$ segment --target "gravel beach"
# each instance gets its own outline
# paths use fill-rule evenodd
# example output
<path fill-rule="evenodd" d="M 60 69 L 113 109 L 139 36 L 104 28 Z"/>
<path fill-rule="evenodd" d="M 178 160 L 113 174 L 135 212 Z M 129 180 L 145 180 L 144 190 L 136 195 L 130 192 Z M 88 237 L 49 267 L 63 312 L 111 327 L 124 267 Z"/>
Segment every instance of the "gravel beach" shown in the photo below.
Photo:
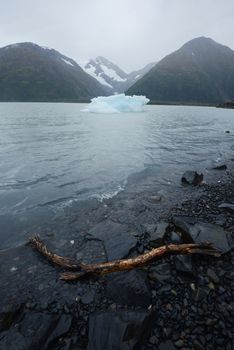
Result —
<path fill-rule="evenodd" d="M 72 211 L 45 227 L 38 228 L 37 232 L 50 248 L 61 255 L 73 257 L 81 261 L 93 263 L 136 256 L 162 244 L 192 242 L 210 242 L 222 252 L 222 256 L 218 258 L 203 256 L 168 256 L 154 262 L 145 267 L 126 272 L 113 273 L 104 277 L 97 277 L 71 283 L 59 280 L 60 269 L 51 265 L 27 244 L 1 251 L 0 256 L 1 289 L 0 294 L 0 350 L 23 349 L 79 350 L 83 349 L 96 350 L 122 349 L 197 350 L 232 350 L 234 346 L 233 330 L 234 326 L 234 254 L 233 249 L 234 223 L 234 161 L 226 162 L 227 168 L 210 170 L 200 186 L 183 186 L 174 199 L 163 197 L 154 191 L 137 193 L 123 192 L 113 198 L 100 202 L 94 200 L 78 205 Z"/>

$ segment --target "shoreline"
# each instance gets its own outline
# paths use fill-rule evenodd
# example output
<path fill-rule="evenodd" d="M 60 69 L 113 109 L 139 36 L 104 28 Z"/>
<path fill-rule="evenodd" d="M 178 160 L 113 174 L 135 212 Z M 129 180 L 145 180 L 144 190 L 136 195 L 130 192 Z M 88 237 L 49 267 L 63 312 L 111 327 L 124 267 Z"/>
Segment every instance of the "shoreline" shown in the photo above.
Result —
<path fill-rule="evenodd" d="M 234 293 L 232 287 L 234 280 L 233 270 L 234 260 L 234 250 L 225 253 L 220 259 L 192 256 L 169 256 L 150 264 L 143 268 L 109 275 L 72 283 L 67 283 L 58 279 L 59 269 L 49 264 L 27 245 L 0 252 L 2 282 L 0 308 L 1 320 L 0 349 L 33 349 L 80 349 L 98 350 L 109 349 L 115 345 L 117 349 L 184 349 L 223 349 L 231 350 L 233 345 L 232 332 L 234 326 L 232 317 Z M 189 217 L 205 224 L 215 225 L 211 229 L 220 228 L 229 234 L 230 242 L 221 242 L 228 251 L 227 244 L 231 247 L 234 234 L 234 216 L 231 208 L 218 208 L 220 204 L 227 202 L 234 204 L 234 163 L 231 159 L 227 164 L 227 170 L 216 170 L 211 172 L 201 187 L 191 187 L 181 188 L 180 194 L 176 194 L 178 201 L 160 197 L 153 192 L 131 193 L 131 191 L 123 191 L 113 198 L 100 201 L 92 200 L 82 208 L 82 202 L 68 217 L 58 218 L 56 226 L 41 227 L 41 235 L 51 249 L 60 254 L 79 259 L 85 262 L 99 262 L 138 255 L 164 243 L 179 243 L 184 240 L 180 227 L 181 223 L 175 222 L 175 217 Z"/>

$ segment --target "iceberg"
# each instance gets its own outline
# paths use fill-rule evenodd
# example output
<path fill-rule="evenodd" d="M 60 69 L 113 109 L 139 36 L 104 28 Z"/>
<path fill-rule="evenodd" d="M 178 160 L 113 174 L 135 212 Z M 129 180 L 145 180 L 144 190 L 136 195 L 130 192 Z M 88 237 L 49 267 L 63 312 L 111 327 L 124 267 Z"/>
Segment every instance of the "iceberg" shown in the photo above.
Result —
<path fill-rule="evenodd" d="M 90 104 L 84 109 L 82 110 L 83 112 L 96 113 L 112 113 L 133 112 L 142 112 L 144 109 L 144 105 L 146 105 L 150 100 L 144 96 L 139 96 L 135 95 L 131 96 L 128 96 L 123 93 L 106 97 L 101 96 L 92 99 Z"/>

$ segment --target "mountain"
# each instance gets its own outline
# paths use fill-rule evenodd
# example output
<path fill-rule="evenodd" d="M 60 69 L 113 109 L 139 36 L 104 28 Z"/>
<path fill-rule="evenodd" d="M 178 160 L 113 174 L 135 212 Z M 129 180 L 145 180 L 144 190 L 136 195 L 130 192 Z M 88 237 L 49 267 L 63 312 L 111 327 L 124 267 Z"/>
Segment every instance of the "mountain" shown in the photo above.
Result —
<path fill-rule="evenodd" d="M 91 59 L 85 64 L 82 67 L 85 71 L 93 77 L 97 79 L 105 87 L 107 92 L 111 94 L 118 92 L 119 93 L 123 92 L 127 89 L 132 85 L 152 68 L 155 63 L 151 63 L 139 70 L 134 71 L 129 74 L 125 72 L 118 66 L 102 56 L 99 56 L 94 59 Z"/>
<path fill-rule="evenodd" d="M 53 49 L 39 46 L 33 43 L 19 43 L 0 48 L 0 101 L 55 101 L 77 102 L 88 101 L 93 97 L 100 95 L 106 95 L 106 90 L 98 81 L 83 71 L 81 67 L 73 60 L 65 56 Z"/>
<path fill-rule="evenodd" d="M 209 38 L 201 37 L 189 41 L 178 50 L 167 56 L 159 62 L 144 76 L 128 89 L 127 94 L 142 94 L 150 98 L 151 102 L 166 103 L 206 104 L 215 104 L 230 100 L 234 100 L 234 51 L 229 48 L 218 43 Z"/>

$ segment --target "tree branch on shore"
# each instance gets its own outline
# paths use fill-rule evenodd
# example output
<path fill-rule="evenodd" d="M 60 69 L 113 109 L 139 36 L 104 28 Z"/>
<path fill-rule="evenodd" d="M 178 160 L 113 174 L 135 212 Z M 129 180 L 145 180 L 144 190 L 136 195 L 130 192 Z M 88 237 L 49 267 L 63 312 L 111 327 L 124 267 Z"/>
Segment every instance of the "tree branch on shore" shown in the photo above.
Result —
<path fill-rule="evenodd" d="M 115 272 L 130 270 L 144 265 L 168 254 L 199 254 L 210 255 L 216 257 L 220 257 L 221 253 L 209 243 L 193 244 L 178 244 L 180 245 L 172 244 L 166 245 L 153 249 L 148 252 L 133 258 L 112 261 L 104 263 L 94 264 L 85 264 L 73 259 L 67 257 L 63 257 L 51 252 L 39 236 L 35 236 L 29 239 L 33 247 L 50 262 L 59 266 L 67 270 L 73 270 L 71 271 L 67 271 L 60 274 L 60 278 L 67 281 L 78 280 L 83 277 L 87 277 L 93 275 L 103 275 Z"/>

